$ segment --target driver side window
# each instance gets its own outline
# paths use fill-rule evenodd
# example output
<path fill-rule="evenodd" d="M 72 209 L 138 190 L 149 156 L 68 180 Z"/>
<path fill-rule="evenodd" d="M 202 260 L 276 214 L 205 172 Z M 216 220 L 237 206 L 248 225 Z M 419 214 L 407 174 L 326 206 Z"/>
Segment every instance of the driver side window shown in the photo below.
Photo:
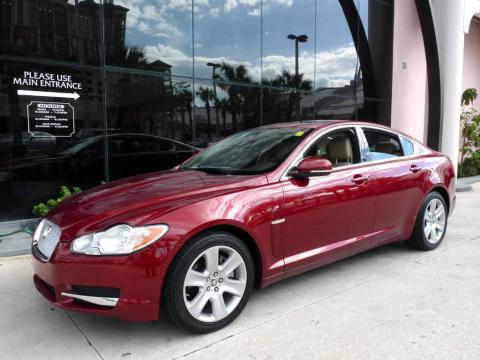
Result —
<path fill-rule="evenodd" d="M 341 129 L 343 130 L 334 131 L 321 137 L 305 152 L 304 157 L 314 156 L 323 158 L 329 160 L 334 168 L 355 164 L 359 162 L 359 154 L 357 142 L 354 129 Z"/>

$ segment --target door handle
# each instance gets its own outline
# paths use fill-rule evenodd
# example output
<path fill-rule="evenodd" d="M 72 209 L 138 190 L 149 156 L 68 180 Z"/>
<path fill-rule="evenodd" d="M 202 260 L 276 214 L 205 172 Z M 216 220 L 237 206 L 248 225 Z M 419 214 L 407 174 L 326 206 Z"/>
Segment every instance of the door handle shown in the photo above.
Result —
<path fill-rule="evenodd" d="M 420 171 L 421 169 L 420 167 L 415 164 L 413 164 L 412 166 L 411 164 L 410 170 L 412 173 L 416 173 Z"/>
<path fill-rule="evenodd" d="M 368 176 L 366 176 L 359 174 L 355 174 L 351 180 L 351 181 L 356 184 L 362 184 L 368 181 Z"/>

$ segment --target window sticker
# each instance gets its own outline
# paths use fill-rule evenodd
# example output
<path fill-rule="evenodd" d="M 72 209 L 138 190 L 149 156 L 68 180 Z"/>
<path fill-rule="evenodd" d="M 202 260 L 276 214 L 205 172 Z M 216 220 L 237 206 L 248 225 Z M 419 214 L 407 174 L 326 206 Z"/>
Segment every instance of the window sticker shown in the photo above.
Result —
<path fill-rule="evenodd" d="M 74 112 L 74 108 L 71 104 L 67 103 L 32 101 L 27 107 L 28 131 L 33 137 L 70 137 L 75 133 Z"/>
<path fill-rule="evenodd" d="M 68 74 L 61 74 L 46 72 L 24 71 L 21 76 L 13 78 L 13 85 L 18 86 L 17 91 L 18 96 L 27 99 L 27 120 L 28 132 L 34 137 L 72 137 L 75 133 L 75 111 L 73 103 L 80 98 L 79 92 L 83 90 L 81 83 L 74 80 L 73 76 Z M 48 101 L 58 99 L 71 102 L 62 102 Z"/>

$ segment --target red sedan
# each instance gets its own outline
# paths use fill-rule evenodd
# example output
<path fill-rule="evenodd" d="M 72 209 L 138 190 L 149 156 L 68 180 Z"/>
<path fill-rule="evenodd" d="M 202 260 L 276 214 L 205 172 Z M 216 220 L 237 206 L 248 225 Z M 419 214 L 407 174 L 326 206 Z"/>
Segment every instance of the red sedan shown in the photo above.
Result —
<path fill-rule="evenodd" d="M 159 319 L 161 309 L 177 323 L 196 332 L 214 331 L 233 321 L 245 306 L 254 287 L 261 288 L 280 280 L 384 244 L 404 240 L 413 247 L 423 250 L 433 250 L 442 242 L 447 226 L 447 219 L 455 204 L 455 182 L 454 167 L 449 159 L 405 135 L 379 125 L 344 121 L 318 121 L 271 125 L 238 133 L 214 145 L 171 170 L 133 177 L 107 184 L 67 199 L 40 223 L 33 237 L 34 282 L 38 290 L 52 303 L 66 309 L 106 315 L 132 321 L 147 321 Z"/>

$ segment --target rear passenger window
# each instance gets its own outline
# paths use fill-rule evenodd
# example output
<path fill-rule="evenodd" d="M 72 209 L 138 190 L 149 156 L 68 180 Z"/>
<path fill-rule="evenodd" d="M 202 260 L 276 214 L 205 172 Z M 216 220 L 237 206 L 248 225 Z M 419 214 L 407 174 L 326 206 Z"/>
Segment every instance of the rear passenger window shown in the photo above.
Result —
<path fill-rule="evenodd" d="M 363 129 L 368 145 L 368 152 L 365 158 L 366 161 L 371 161 L 388 159 L 400 157 L 404 155 L 398 136 L 390 133 L 377 130 Z"/>
<path fill-rule="evenodd" d="M 402 136 L 401 135 L 400 139 L 402 146 L 404 155 L 407 156 L 413 155 L 414 153 L 414 146 L 412 142 L 406 138 Z"/>

